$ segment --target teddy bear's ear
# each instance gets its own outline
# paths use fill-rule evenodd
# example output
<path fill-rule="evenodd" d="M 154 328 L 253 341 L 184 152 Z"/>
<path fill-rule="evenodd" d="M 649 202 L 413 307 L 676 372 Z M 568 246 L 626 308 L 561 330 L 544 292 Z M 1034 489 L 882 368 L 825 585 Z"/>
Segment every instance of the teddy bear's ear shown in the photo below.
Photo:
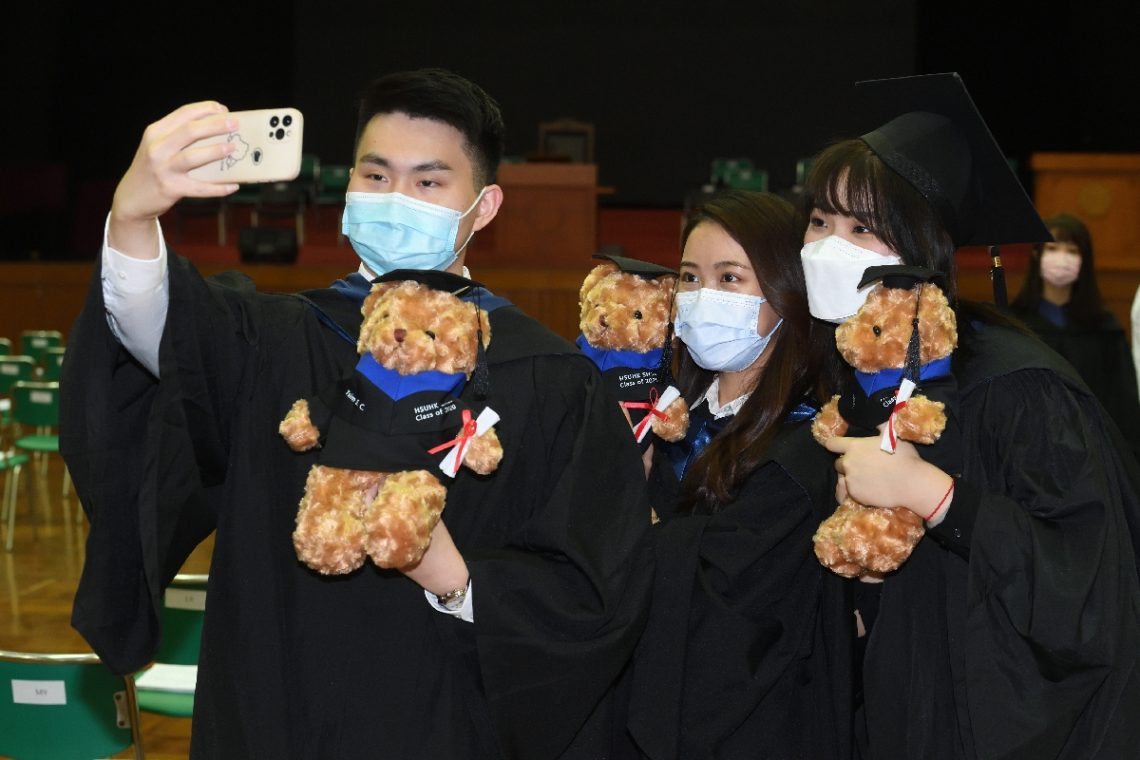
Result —
<path fill-rule="evenodd" d="M 617 271 L 616 265 L 608 263 L 603 263 L 594 267 L 584 280 L 580 289 L 580 301 L 584 304 L 587 295 L 600 281 L 613 272 Z"/>
<path fill-rule="evenodd" d="M 361 308 L 361 313 L 367 315 L 371 313 L 375 307 L 377 302 L 387 293 L 399 285 L 399 282 L 382 282 L 374 285 L 365 299 Z"/>

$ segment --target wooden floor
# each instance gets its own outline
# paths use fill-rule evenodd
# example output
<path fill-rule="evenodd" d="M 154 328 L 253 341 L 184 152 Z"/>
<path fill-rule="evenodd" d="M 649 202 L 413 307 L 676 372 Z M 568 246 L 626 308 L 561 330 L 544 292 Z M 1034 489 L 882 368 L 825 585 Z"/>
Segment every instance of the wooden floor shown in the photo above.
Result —
<path fill-rule="evenodd" d="M 89 652 L 90 648 L 70 625 L 72 601 L 83 565 L 87 526 L 85 520 L 76 523 L 76 513 L 81 511 L 73 492 L 68 499 L 62 497 L 63 468 L 58 455 L 48 458 L 46 472 L 36 473 L 26 466 L 22 475 L 18 497 L 13 552 L 6 552 L 0 541 L 0 649 L 39 652 Z M 190 720 L 147 714 L 141 720 L 144 749 L 148 760 L 170 760 L 188 757 Z M 199 547 L 184 567 L 185 572 L 206 573 L 208 569 L 212 538 Z M 133 757 L 133 752 L 128 751 L 113 757 Z"/>

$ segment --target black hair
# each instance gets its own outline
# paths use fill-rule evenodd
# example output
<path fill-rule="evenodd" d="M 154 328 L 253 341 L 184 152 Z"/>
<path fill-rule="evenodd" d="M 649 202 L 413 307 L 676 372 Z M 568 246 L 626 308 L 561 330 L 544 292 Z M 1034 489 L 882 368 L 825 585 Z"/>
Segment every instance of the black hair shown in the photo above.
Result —
<path fill-rule="evenodd" d="M 498 104 L 480 87 L 462 76 L 440 68 L 428 68 L 411 71 L 392 73 L 373 81 L 360 95 L 355 143 L 357 147 L 369 122 L 378 114 L 401 113 L 414 118 L 425 118 L 444 123 L 457 129 L 465 138 L 464 150 L 472 162 L 476 190 L 494 181 L 503 153 L 505 126 Z"/>
<path fill-rule="evenodd" d="M 925 267 L 944 274 L 947 285 L 947 297 L 953 304 L 956 299 L 956 281 L 955 248 L 950 235 L 934 207 L 909 183 L 882 161 L 865 142 L 857 138 L 834 143 L 819 154 L 806 181 L 803 196 L 803 210 L 806 216 L 814 209 L 856 218 L 899 255 L 905 264 Z"/>
<path fill-rule="evenodd" d="M 1096 279 L 1091 236 L 1087 227 L 1081 220 L 1071 214 L 1059 214 L 1043 220 L 1057 242 L 1073 243 L 1077 248 L 1082 260 L 1077 280 L 1073 284 L 1067 311 L 1070 320 L 1079 325 L 1092 327 L 1100 324 L 1107 310 Z M 1040 271 L 1040 258 L 1044 244 L 1038 244 L 1033 247 L 1033 252 L 1022 288 L 1011 305 L 1014 309 L 1027 314 L 1037 312 L 1043 293 L 1043 282 Z"/>
<path fill-rule="evenodd" d="M 834 352 L 833 326 L 810 318 L 799 252 L 802 245 L 802 227 L 792 204 L 772 194 L 731 189 L 710 197 L 688 216 L 681 238 L 682 250 L 694 229 L 705 224 L 716 224 L 744 249 L 769 304 L 784 320 L 766 349 L 767 359 L 748 400 L 720 434 L 715 437 L 690 466 L 681 485 L 680 511 L 715 511 L 733 499 L 743 481 L 755 470 L 789 412 L 809 396 L 821 404 L 830 394 L 821 382 L 821 369 Z M 716 374 L 696 365 L 683 343 L 677 343 L 678 385 L 686 399 L 693 403 L 706 391 Z"/>

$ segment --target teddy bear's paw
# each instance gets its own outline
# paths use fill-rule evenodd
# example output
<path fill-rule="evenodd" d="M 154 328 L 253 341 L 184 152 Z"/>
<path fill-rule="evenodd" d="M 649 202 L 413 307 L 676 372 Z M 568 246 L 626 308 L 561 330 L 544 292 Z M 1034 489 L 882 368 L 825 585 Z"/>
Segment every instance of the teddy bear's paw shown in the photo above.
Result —
<path fill-rule="evenodd" d="M 491 428 L 471 440 L 464 454 L 463 465 L 475 472 L 483 475 L 488 474 L 496 470 L 500 463 L 503 455 L 503 450 L 495 430 Z"/>
<path fill-rule="evenodd" d="M 688 406 L 683 398 L 678 398 L 665 409 L 666 418 L 662 419 L 655 416 L 650 426 L 656 435 L 666 441 L 675 442 L 684 438 L 687 432 L 689 424 L 689 413 Z"/>
<path fill-rule="evenodd" d="M 839 575 L 850 578 L 857 577 L 864 572 L 864 568 L 847 555 L 843 542 L 856 503 L 849 500 L 839 506 L 835 512 L 821 523 L 813 537 L 814 552 L 821 564 Z"/>
<path fill-rule="evenodd" d="M 839 412 L 839 395 L 835 395 L 822 408 L 812 422 L 812 434 L 816 441 L 821 443 L 833 437 L 844 435 L 848 429 L 848 424 Z"/>
<path fill-rule="evenodd" d="M 813 545 L 817 558 L 822 565 L 837 574 L 847 578 L 859 577 L 865 570 L 861 565 L 849 561 L 838 546 L 831 541 L 817 535 Z"/>
<path fill-rule="evenodd" d="M 910 555 L 914 547 L 925 533 L 922 519 L 906 508 L 880 508 L 863 506 L 851 519 L 842 540 L 844 551 L 851 560 L 876 573 L 886 573 L 897 569 Z"/>
<path fill-rule="evenodd" d="M 444 505 L 446 490 L 434 476 L 423 470 L 393 473 L 385 480 L 374 501 L 365 510 L 364 523 L 367 534 L 367 552 L 375 564 L 383 568 L 400 568 L 418 562 L 430 544 L 432 531 L 438 522 Z"/>
<path fill-rule="evenodd" d="M 304 505 L 298 514 L 293 537 L 293 542 L 297 558 L 311 568 L 323 574 L 332 575 L 349 573 L 362 565 L 364 560 L 366 535 L 359 518 L 350 512 L 333 508 L 315 508 Z"/>
<path fill-rule="evenodd" d="M 279 433 L 285 440 L 292 450 L 300 452 L 308 450 L 317 445 L 320 437 L 319 430 L 311 423 L 308 403 L 304 398 L 295 402 L 279 426 Z"/>
<path fill-rule="evenodd" d="M 932 444 L 938 440 L 946 426 L 945 403 L 937 401 L 933 401 L 923 396 L 913 396 L 898 413 L 895 420 L 896 435 L 901 439 L 922 444 Z"/>

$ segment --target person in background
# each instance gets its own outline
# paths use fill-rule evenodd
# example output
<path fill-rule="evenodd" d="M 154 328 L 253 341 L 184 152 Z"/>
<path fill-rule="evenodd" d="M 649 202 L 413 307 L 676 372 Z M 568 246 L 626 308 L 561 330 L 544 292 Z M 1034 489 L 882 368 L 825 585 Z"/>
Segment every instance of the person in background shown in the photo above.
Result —
<path fill-rule="evenodd" d="M 956 309 L 959 338 L 952 365 L 960 399 L 946 408 L 961 429 L 961 466 L 945 470 L 919 457 L 916 447 L 902 440 L 893 454 L 882 451 L 878 438 L 835 437 L 826 444 L 836 454 L 837 498 L 849 496 L 866 505 L 908 508 L 924 520 L 927 531 L 905 563 L 880 584 L 861 584 L 858 604 L 867 637 L 855 723 L 860 758 L 879 760 L 973 760 L 977 758 L 1092 760 L 1135 758 L 1140 736 L 1140 587 L 1135 562 L 1140 523 L 1135 464 L 1119 447 L 1117 430 L 1075 370 L 993 307 L 961 300 L 951 285 L 948 295 Z M 858 308 L 864 294 L 858 287 L 867 266 L 896 263 L 934 269 L 954 284 L 956 246 L 1045 241 L 1049 236 L 957 75 L 944 74 L 865 82 L 856 87 L 862 118 L 876 129 L 826 148 L 816 159 L 805 190 L 805 210 L 810 214 L 801 255 L 812 315 L 839 323 Z"/>
<path fill-rule="evenodd" d="M 825 367 L 839 372 L 832 327 L 810 318 L 798 256 L 802 234 L 793 206 L 775 195 L 731 190 L 705 200 L 684 224 L 675 320 L 678 385 L 692 408 L 688 436 L 675 444 L 655 439 L 649 480 L 650 500 L 662 519 L 654 529 L 657 566 L 650 621 L 636 653 L 630 695 L 629 756 L 655 758 L 851 758 L 851 658 L 855 634 L 848 583 L 824 569 L 813 554 L 812 536 L 820 521 L 834 509 L 831 457 L 811 436 L 810 421 L 829 395 Z"/>
<path fill-rule="evenodd" d="M 465 248 L 472 235 L 494 219 L 504 195 L 494 179 L 502 150 L 503 124 L 498 105 L 477 85 L 449 71 L 429 69 L 385 75 L 362 93 L 343 228 L 362 264 L 330 288 L 295 295 L 258 292 L 248 277 L 234 272 L 207 279 L 166 247 L 157 219 L 182 197 L 226 195 L 237 187 L 197 182 L 188 171 L 229 154 L 227 146 L 194 147 L 196 140 L 231 130 L 226 108 L 212 101 L 184 106 L 147 128 L 135 159 L 118 185 L 86 307 L 76 324 L 63 377 L 62 448 L 92 526 L 72 622 L 115 672 L 130 672 L 149 662 L 161 633 L 156 612 L 163 590 L 196 544 L 215 530 L 191 739 L 193 758 L 596 758 L 604 751 L 612 729 L 610 687 L 632 652 L 644 620 L 651 569 L 645 541 L 650 517 L 639 450 L 592 362 L 510 303 L 468 279 Z M 399 279 L 433 278 L 490 313 L 491 340 L 484 357 L 487 383 L 466 382 L 459 399 L 495 409 L 504 456 L 496 472 L 480 477 L 462 467 L 448 491 L 446 509 L 420 562 L 388 571 L 369 564 L 347 575 L 323 576 L 298 561 L 291 539 L 299 500 L 317 453 L 294 454 L 280 437 L 277 426 L 295 400 L 320 393 L 356 367 L 361 305 L 375 279 L 388 274 Z"/>
<path fill-rule="evenodd" d="M 1073 215 L 1060 214 L 1044 220 L 1055 241 L 1040 243 L 1034 247 L 1022 288 L 1011 304 L 1012 310 L 1053 349 L 1070 362 L 1103 405 L 1126 438 L 1134 454 L 1140 455 L 1140 402 L 1133 356 L 1122 326 L 1104 304 L 1097 281 L 1091 236 L 1085 224 Z"/>

